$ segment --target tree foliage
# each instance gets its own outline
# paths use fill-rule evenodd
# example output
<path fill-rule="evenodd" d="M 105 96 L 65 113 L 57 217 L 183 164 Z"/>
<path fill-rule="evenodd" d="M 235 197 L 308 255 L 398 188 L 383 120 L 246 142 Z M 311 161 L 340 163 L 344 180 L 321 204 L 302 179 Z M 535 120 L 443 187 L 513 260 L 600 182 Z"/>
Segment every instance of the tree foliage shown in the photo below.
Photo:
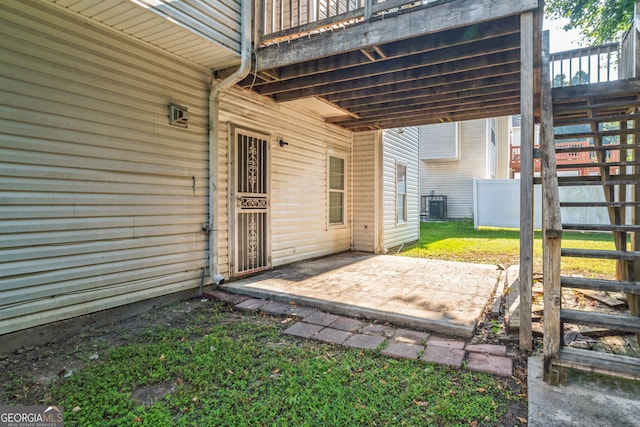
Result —
<path fill-rule="evenodd" d="M 545 0 L 545 17 L 552 19 L 565 18 L 569 22 L 564 26 L 564 30 L 578 29 L 582 37 L 582 42 L 592 46 L 620 40 L 622 33 L 630 27 L 632 20 L 635 0 Z"/>

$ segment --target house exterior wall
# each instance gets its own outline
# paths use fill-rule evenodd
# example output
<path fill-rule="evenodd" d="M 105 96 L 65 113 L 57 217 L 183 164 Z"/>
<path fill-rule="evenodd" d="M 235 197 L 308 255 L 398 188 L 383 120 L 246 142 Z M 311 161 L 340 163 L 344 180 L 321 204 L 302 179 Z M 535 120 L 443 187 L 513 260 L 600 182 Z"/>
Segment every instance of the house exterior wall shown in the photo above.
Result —
<path fill-rule="evenodd" d="M 510 149 L 509 145 L 511 126 L 511 117 L 507 116 L 497 118 L 497 172 L 496 179 L 509 179 L 509 171 Z"/>
<path fill-rule="evenodd" d="M 0 335 L 9 332 L 198 287 L 207 256 L 207 236 L 201 229 L 207 222 L 208 189 L 207 98 L 210 76 L 208 70 L 100 26 L 87 26 L 84 21 L 42 2 L 24 4 L 18 12 L 14 1 L 0 2 L 2 91 L 5 106 L 0 110 L 0 277 Z M 168 104 L 172 102 L 188 106 L 191 119 L 187 129 L 168 126 Z"/>
<path fill-rule="evenodd" d="M 459 159 L 420 160 L 420 195 L 429 195 L 432 191 L 436 195 L 447 195 L 447 217 L 451 219 L 473 217 L 473 178 L 487 178 L 487 149 L 488 121 L 483 119 L 458 123 L 459 153 Z M 444 135 L 451 135 L 450 131 L 445 128 L 453 124 L 433 125 L 420 127 L 421 151 L 421 158 L 425 158 L 425 141 L 429 142 L 431 146 L 436 145 L 441 141 Z"/>
<path fill-rule="evenodd" d="M 353 210 L 353 251 L 376 252 L 380 250 L 379 216 L 377 212 L 381 193 L 379 189 L 380 183 L 382 131 L 368 131 L 366 132 L 358 132 L 353 134 Z"/>
<path fill-rule="evenodd" d="M 383 131 L 382 156 L 383 167 L 382 171 L 383 225 L 383 244 L 385 249 L 389 250 L 404 244 L 419 240 L 420 234 L 419 178 L 419 127 L 408 127 L 401 130 L 393 129 Z M 406 171 L 407 222 L 397 221 L 396 208 L 396 167 L 398 163 L 405 164 Z"/>
<path fill-rule="evenodd" d="M 240 63 L 241 22 L 240 0 L 138 0 L 134 1 L 110 0 L 86 0 L 78 1 L 56 0 L 20 0 L 21 7 L 48 1 L 60 11 L 71 12 L 78 17 L 82 17 L 93 24 L 98 23 L 124 33 L 211 69 L 231 67 Z"/>
<path fill-rule="evenodd" d="M 244 90 L 233 88 L 222 95 L 221 100 L 219 146 L 219 209 L 221 234 L 218 242 L 219 272 L 226 277 L 230 273 L 228 199 L 228 145 L 230 126 L 236 126 L 265 134 L 270 138 L 271 180 L 271 236 L 272 267 L 311 258 L 346 251 L 351 248 L 351 132 L 325 122 L 321 116 L 300 109 L 277 103 Z M 344 158 L 346 167 L 345 176 L 346 200 L 345 224 L 338 226 L 328 226 L 328 175 L 327 164 L 329 155 Z M 282 138 L 289 144 L 281 148 L 277 142 Z"/>

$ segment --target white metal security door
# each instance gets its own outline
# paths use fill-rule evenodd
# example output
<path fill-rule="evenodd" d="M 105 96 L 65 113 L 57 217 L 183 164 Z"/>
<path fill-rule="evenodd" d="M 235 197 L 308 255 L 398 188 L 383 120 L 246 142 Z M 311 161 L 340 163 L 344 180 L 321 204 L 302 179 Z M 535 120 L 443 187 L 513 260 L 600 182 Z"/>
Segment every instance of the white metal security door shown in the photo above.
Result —
<path fill-rule="evenodd" d="M 235 128 L 234 134 L 235 146 L 235 166 L 234 170 L 235 192 L 233 196 L 235 211 L 235 256 L 234 263 L 236 275 L 243 275 L 267 269 L 270 261 L 269 250 L 269 227 L 268 160 L 268 140 L 266 136 Z"/>

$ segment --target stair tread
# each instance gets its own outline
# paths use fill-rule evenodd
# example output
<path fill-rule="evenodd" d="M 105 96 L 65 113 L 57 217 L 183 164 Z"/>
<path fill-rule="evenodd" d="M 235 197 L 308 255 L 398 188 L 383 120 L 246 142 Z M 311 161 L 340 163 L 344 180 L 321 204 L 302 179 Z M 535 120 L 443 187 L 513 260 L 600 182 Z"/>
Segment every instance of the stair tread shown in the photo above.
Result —
<path fill-rule="evenodd" d="M 616 224 L 584 224 L 566 223 L 562 224 L 563 229 L 570 230 L 585 230 L 608 231 L 640 231 L 640 225 Z"/>
<path fill-rule="evenodd" d="M 560 314 L 561 320 L 568 323 L 573 323 L 581 325 L 588 325 L 635 333 L 640 333 L 640 317 L 637 317 L 624 314 L 612 314 L 593 312 L 589 312 L 581 310 L 561 309 Z"/>
<path fill-rule="evenodd" d="M 612 175 L 603 180 L 602 176 L 598 175 L 593 176 L 575 177 L 563 176 L 565 177 L 558 177 L 558 185 L 561 186 L 594 185 L 620 185 L 625 184 L 629 185 L 636 184 L 640 181 L 640 177 L 636 175 Z"/>
<path fill-rule="evenodd" d="M 620 260 L 640 260 L 640 252 L 630 251 L 604 250 L 579 249 L 569 248 L 563 248 L 561 251 L 561 256 L 589 258 L 615 259 Z"/>
<path fill-rule="evenodd" d="M 635 380 L 640 379 L 640 358 L 600 352 L 592 350 L 587 350 L 564 347 L 560 349 L 558 358 L 552 360 L 552 365 L 589 371 L 609 375 L 614 375 Z"/>
<path fill-rule="evenodd" d="M 620 292 L 640 294 L 640 282 L 630 281 L 623 281 L 600 279 L 595 279 L 578 277 L 564 276 L 560 277 L 561 286 L 582 289 L 588 289 L 600 291 Z"/>
<path fill-rule="evenodd" d="M 623 207 L 640 206 L 640 201 L 610 202 L 603 202 L 596 201 L 592 202 L 560 202 L 560 207 Z"/>

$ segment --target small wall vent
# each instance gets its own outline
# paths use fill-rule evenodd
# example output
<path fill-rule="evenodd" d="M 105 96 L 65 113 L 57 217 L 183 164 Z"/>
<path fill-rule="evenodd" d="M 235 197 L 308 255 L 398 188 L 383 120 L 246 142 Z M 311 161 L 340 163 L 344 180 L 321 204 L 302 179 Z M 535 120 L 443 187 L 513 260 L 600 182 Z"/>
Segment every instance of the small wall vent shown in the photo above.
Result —
<path fill-rule="evenodd" d="M 169 106 L 169 125 L 185 128 L 187 128 L 189 119 L 188 108 L 186 107 L 171 103 Z"/>

